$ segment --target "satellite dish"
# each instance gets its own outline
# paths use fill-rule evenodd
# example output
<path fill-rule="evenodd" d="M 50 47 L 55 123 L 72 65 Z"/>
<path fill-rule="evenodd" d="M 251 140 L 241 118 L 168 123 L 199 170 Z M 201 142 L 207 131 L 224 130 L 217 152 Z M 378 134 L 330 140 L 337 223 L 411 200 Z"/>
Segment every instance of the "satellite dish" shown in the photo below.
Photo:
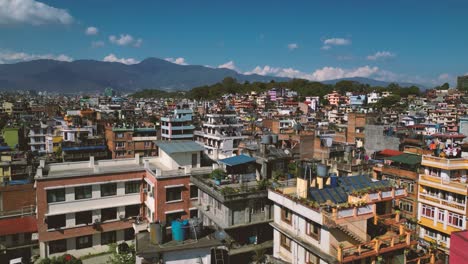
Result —
<path fill-rule="evenodd" d="M 216 231 L 214 235 L 216 239 L 221 241 L 226 239 L 227 236 L 225 232 L 223 231 Z"/>

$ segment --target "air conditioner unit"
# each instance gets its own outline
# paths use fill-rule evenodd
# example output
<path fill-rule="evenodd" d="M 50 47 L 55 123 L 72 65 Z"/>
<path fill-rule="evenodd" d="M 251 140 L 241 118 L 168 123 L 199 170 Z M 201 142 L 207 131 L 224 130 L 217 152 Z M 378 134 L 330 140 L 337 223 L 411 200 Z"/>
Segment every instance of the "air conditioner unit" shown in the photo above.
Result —
<path fill-rule="evenodd" d="M 94 221 L 95 224 L 98 224 L 102 221 L 98 218 L 96 218 Z"/>
<path fill-rule="evenodd" d="M 125 219 L 125 215 L 121 214 L 123 215 L 119 215 L 119 219 L 121 220 Z"/>

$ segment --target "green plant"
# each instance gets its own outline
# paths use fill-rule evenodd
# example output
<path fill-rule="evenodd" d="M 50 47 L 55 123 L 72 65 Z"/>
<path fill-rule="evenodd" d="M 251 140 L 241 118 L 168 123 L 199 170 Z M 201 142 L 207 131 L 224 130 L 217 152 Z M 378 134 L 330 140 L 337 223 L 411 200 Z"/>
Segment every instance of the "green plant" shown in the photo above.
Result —
<path fill-rule="evenodd" d="M 73 256 L 69 254 L 64 254 L 64 255 L 56 257 L 48 258 L 41 259 L 38 263 L 41 264 L 82 264 L 82 261 Z"/>
<path fill-rule="evenodd" d="M 117 245 L 115 244 L 111 244 L 109 248 L 109 252 L 112 252 L 112 254 L 109 258 L 107 262 L 107 264 L 133 264 L 136 262 L 135 249 L 134 245 L 129 245 L 127 251 L 118 253 L 116 249 L 117 249 Z"/>
<path fill-rule="evenodd" d="M 226 173 L 221 169 L 216 169 L 212 171 L 210 175 L 213 179 L 217 180 L 221 180 L 225 178 L 226 177 Z"/>
<path fill-rule="evenodd" d="M 269 181 L 267 179 L 263 179 L 257 182 L 257 190 L 266 190 L 270 185 Z"/>
<path fill-rule="evenodd" d="M 227 186 L 223 188 L 220 191 L 220 192 L 222 195 L 226 195 L 238 193 L 239 190 L 233 188 L 231 187 Z"/>

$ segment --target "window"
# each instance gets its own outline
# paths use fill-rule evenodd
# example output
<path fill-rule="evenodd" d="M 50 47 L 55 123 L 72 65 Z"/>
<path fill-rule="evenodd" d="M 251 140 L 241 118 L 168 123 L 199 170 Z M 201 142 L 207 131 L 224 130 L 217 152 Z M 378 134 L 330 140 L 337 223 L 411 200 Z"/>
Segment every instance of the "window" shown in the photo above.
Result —
<path fill-rule="evenodd" d="M 92 198 L 92 186 L 82 186 L 78 187 L 75 187 L 75 200 L 86 199 Z"/>
<path fill-rule="evenodd" d="M 437 236 L 436 232 L 430 229 L 425 229 L 425 234 L 430 237 L 435 239 Z"/>
<path fill-rule="evenodd" d="M 167 188 L 166 191 L 166 202 L 177 201 L 178 201 L 182 200 L 181 193 L 181 188 L 179 187 L 175 187 L 177 188 Z"/>
<path fill-rule="evenodd" d="M 399 203 L 399 206 L 401 210 L 412 213 L 413 211 L 413 206 L 412 202 L 404 201 L 403 201 Z"/>
<path fill-rule="evenodd" d="M 306 254 L 305 259 L 306 257 L 306 263 L 309 264 L 319 264 L 320 262 L 320 258 L 309 251 L 306 250 Z"/>
<path fill-rule="evenodd" d="M 450 212 L 448 214 L 448 224 L 458 227 L 463 227 L 463 218 L 464 216 Z"/>
<path fill-rule="evenodd" d="M 123 138 L 124 138 L 124 133 L 118 133 L 117 132 L 116 137 L 120 139 Z"/>
<path fill-rule="evenodd" d="M 149 141 L 145 141 L 144 143 L 144 147 L 147 148 L 151 147 L 151 142 Z"/>
<path fill-rule="evenodd" d="M 439 210 L 438 215 L 438 221 L 440 222 L 444 222 L 445 218 L 445 211 L 441 210 Z"/>
<path fill-rule="evenodd" d="M 61 228 L 66 226 L 66 220 L 65 214 L 61 215 L 49 216 L 47 218 L 47 223 L 48 229 L 56 229 Z"/>
<path fill-rule="evenodd" d="M 65 188 L 61 188 L 59 189 L 47 190 L 47 202 L 49 203 L 60 202 L 65 201 Z"/>
<path fill-rule="evenodd" d="M 434 216 L 434 207 L 423 204 L 422 207 L 422 215 L 426 217 L 433 218 Z"/>
<path fill-rule="evenodd" d="M 165 226 L 170 226 L 170 225 L 174 220 L 181 219 L 181 218 L 184 213 L 185 212 L 176 212 L 178 213 L 174 213 L 166 214 L 166 221 L 167 225 Z"/>
<path fill-rule="evenodd" d="M 190 185 L 190 198 L 193 199 L 197 199 L 198 197 L 198 187 L 194 185 Z"/>
<path fill-rule="evenodd" d="M 116 232 L 114 231 L 109 231 L 111 232 L 107 232 L 101 233 L 101 245 L 105 245 L 113 243 L 116 243 Z"/>
<path fill-rule="evenodd" d="M 92 236 L 93 235 L 86 235 L 88 236 L 84 236 L 78 237 L 76 239 L 76 249 L 80 249 L 92 247 L 92 241 L 93 243 Z"/>
<path fill-rule="evenodd" d="M 281 247 L 282 247 L 289 251 L 291 250 L 291 241 L 288 237 L 283 234 L 281 234 L 280 241 L 280 243 Z"/>
<path fill-rule="evenodd" d="M 190 218 L 194 218 L 198 217 L 198 210 L 196 209 L 190 209 Z"/>
<path fill-rule="evenodd" d="M 306 226 L 306 234 L 310 236 L 316 240 L 320 241 L 320 237 L 321 227 L 319 224 L 308 220 Z"/>
<path fill-rule="evenodd" d="M 117 184 L 115 183 L 110 183 L 106 184 L 101 184 L 100 188 L 101 190 L 101 197 L 110 196 L 116 195 L 117 189 Z"/>
<path fill-rule="evenodd" d="M 407 192 L 410 193 L 414 193 L 414 183 L 412 182 L 410 183 L 408 183 L 407 186 Z"/>
<path fill-rule="evenodd" d="M 110 220 L 115 220 L 117 217 L 117 208 L 108 208 L 104 209 L 101 209 L 101 222 L 107 221 Z"/>
<path fill-rule="evenodd" d="M 282 208 L 281 211 L 281 219 L 285 222 L 289 224 L 291 224 L 292 218 L 292 214 L 290 210 L 285 208 Z"/>
<path fill-rule="evenodd" d="M 66 239 L 61 240 L 51 241 L 48 242 L 49 246 L 49 254 L 52 254 L 66 252 L 67 250 L 67 243 Z"/>
<path fill-rule="evenodd" d="M 140 213 L 140 206 L 138 205 L 130 205 L 125 207 L 125 217 L 127 218 L 131 217 L 135 217 L 139 215 Z"/>
<path fill-rule="evenodd" d="M 124 230 L 124 239 L 125 241 L 132 240 L 134 239 L 135 235 L 134 229 L 132 228 L 128 228 Z"/>
<path fill-rule="evenodd" d="M 92 211 L 86 211 L 82 212 L 79 212 L 75 213 L 75 225 L 86 224 L 88 224 L 92 223 Z"/>
<path fill-rule="evenodd" d="M 264 206 L 264 201 L 257 201 L 255 202 L 254 203 L 252 209 L 252 214 L 264 213 L 262 212 L 266 211 L 264 209 L 265 204 Z"/>
<path fill-rule="evenodd" d="M 128 182 L 125 182 L 125 194 L 135 193 L 139 193 L 140 189 L 141 182 L 139 181 L 132 181 Z"/>

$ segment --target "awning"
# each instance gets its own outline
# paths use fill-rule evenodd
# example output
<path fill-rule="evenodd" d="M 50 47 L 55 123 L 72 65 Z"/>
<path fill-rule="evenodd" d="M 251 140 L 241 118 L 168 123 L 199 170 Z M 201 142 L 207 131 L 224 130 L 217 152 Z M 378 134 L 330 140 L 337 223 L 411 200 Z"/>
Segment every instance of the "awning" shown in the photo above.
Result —
<path fill-rule="evenodd" d="M 404 153 L 396 150 L 389 149 L 385 149 L 383 150 L 377 153 L 379 154 L 377 155 L 388 156 L 388 157 L 401 155 Z"/>
<path fill-rule="evenodd" d="M 228 166 L 235 166 L 251 162 L 255 162 L 256 160 L 255 158 L 243 154 L 236 156 L 235 156 L 217 161 L 220 163 L 222 163 Z"/>
<path fill-rule="evenodd" d="M 397 162 L 403 164 L 413 165 L 417 165 L 421 163 L 421 159 L 422 159 L 420 155 L 417 155 L 405 153 L 404 154 L 396 156 L 391 157 L 386 160 L 392 160 L 390 161 Z"/>

